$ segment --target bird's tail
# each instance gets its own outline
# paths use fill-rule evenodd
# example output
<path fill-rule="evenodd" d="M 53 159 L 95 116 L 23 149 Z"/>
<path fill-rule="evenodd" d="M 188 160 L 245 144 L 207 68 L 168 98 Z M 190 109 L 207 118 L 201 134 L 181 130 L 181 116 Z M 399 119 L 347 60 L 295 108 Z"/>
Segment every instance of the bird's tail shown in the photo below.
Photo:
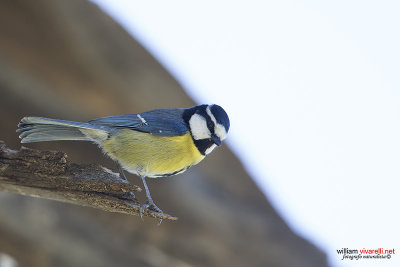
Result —
<path fill-rule="evenodd" d="M 27 143 L 47 141 L 68 140 L 93 141 L 98 141 L 93 139 L 89 133 L 94 131 L 98 132 L 100 131 L 106 135 L 106 132 L 91 124 L 71 121 L 60 120 L 41 117 L 24 117 L 18 125 L 17 133 L 18 132 L 22 133 L 20 135 L 21 143 Z"/>

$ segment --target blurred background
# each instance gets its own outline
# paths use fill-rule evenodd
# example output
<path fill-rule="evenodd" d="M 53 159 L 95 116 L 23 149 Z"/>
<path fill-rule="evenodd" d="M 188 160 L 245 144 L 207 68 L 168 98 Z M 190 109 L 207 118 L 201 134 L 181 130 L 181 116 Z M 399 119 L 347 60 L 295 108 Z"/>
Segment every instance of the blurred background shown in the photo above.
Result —
<path fill-rule="evenodd" d="M 180 218 L 177 222 L 165 222 L 159 228 L 154 220 L 146 218 L 144 223 L 137 217 L 111 213 L 61 203 L 0 192 L 0 266 L 320 266 L 399 266 L 396 254 L 389 260 L 342 261 L 335 251 L 344 247 L 351 249 L 398 248 L 400 218 L 396 215 L 400 198 L 397 193 L 400 155 L 399 64 L 400 60 L 398 27 L 400 23 L 398 2 L 336 1 L 330 4 L 317 1 L 242 2 L 236 1 L 203 2 L 199 5 L 179 0 L 169 2 L 56 0 L 15 0 L 0 4 L 0 139 L 16 150 L 20 147 L 15 130 L 17 122 L 26 114 L 82 121 L 98 117 L 127 113 L 136 113 L 155 108 L 188 107 L 198 103 L 219 103 L 230 115 L 232 127 L 226 144 L 212 153 L 200 164 L 182 175 L 148 182 L 154 199 L 164 211 Z M 93 144 L 74 142 L 53 142 L 28 145 L 34 148 L 66 151 L 72 161 L 88 163 L 96 162 L 117 169 Z M 142 185 L 137 177 L 129 175 L 131 183 Z"/>

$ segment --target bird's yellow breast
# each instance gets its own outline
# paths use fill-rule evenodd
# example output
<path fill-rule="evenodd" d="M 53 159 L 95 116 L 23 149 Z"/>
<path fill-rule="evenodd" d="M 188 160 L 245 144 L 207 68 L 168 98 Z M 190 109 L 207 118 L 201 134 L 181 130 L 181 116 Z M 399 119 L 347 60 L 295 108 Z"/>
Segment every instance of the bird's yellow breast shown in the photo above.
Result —
<path fill-rule="evenodd" d="M 175 174 L 183 172 L 189 167 L 196 164 L 201 161 L 204 157 L 198 150 L 194 144 L 191 136 L 189 132 L 182 136 L 175 136 L 171 137 L 157 136 L 150 134 L 127 129 L 123 129 L 117 134 L 109 138 L 103 142 L 102 147 L 103 151 L 113 159 L 119 162 L 121 166 L 130 172 L 143 176 L 152 177 L 156 177 Z"/>

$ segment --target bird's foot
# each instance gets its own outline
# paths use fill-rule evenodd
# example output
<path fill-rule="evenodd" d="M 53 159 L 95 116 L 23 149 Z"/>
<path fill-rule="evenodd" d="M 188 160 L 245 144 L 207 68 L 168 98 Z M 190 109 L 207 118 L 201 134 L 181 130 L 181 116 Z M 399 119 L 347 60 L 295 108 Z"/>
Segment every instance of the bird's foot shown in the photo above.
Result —
<path fill-rule="evenodd" d="M 155 205 L 153 201 L 147 201 L 146 203 L 140 206 L 140 211 L 139 209 L 141 219 L 143 220 L 143 211 L 147 209 L 154 211 L 160 214 L 161 215 L 165 215 L 162 210 Z M 160 219 L 158 226 L 160 226 L 163 220 L 164 219 Z"/>
<path fill-rule="evenodd" d="M 128 200 L 136 200 L 135 194 L 132 192 L 126 192 L 124 193 L 123 193 L 121 197 Z"/>

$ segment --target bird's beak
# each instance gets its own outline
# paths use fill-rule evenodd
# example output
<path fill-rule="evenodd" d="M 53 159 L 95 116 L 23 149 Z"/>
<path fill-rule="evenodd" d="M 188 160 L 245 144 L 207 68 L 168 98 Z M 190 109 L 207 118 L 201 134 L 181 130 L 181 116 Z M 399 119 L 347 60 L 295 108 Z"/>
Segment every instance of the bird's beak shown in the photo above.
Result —
<path fill-rule="evenodd" d="M 218 146 L 220 146 L 222 142 L 221 141 L 219 137 L 214 134 L 212 136 L 212 141 Z"/>

